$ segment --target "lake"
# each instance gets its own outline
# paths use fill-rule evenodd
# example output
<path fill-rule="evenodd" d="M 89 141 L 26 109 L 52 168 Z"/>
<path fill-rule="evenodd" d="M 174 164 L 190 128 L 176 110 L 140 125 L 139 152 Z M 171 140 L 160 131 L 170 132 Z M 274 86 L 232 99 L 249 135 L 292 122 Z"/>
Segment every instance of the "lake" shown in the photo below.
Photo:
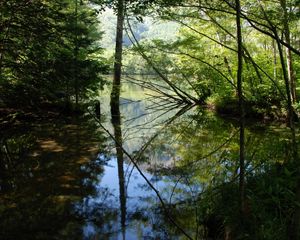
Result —
<path fill-rule="evenodd" d="M 111 118 L 109 92 L 103 91 L 98 99 L 101 104 L 101 117 L 93 116 L 93 105 L 82 117 L 63 117 L 32 124 L 20 123 L 10 129 L 3 130 L 1 136 L 0 197 L 0 239 L 183 239 L 224 239 L 239 223 L 238 188 L 239 166 L 239 125 L 236 119 L 225 119 L 215 115 L 212 111 L 197 107 L 179 105 L 161 100 L 155 93 L 132 84 L 124 84 L 120 100 L 120 115 L 115 119 Z M 246 191 L 249 219 L 256 223 L 248 230 L 256 234 L 265 233 L 267 238 L 268 231 L 278 231 L 278 237 L 283 236 L 288 230 L 287 224 L 292 218 L 296 195 L 293 191 L 296 187 L 291 159 L 293 149 L 289 129 L 283 123 L 271 124 L 247 122 L 245 141 L 246 153 L 245 164 L 247 184 Z"/>

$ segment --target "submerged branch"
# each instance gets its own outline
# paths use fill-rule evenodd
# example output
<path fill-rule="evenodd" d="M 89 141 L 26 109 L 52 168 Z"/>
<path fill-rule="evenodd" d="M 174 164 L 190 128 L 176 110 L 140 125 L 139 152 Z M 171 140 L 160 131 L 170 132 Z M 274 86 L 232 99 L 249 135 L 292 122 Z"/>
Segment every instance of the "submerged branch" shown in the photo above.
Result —
<path fill-rule="evenodd" d="M 165 91 L 161 90 L 161 88 L 163 88 L 168 91 L 172 91 L 170 89 L 164 86 L 154 83 L 152 83 L 136 79 L 132 77 L 126 76 L 131 80 L 126 80 L 132 83 L 148 89 L 158 93 L 171 99 L 175 100 L 177 102 L 182 102 L 182 99 L 179 98 L 175 96 L 170 94 Z M 160 95 L 159 97 L 161 97 Z"/>

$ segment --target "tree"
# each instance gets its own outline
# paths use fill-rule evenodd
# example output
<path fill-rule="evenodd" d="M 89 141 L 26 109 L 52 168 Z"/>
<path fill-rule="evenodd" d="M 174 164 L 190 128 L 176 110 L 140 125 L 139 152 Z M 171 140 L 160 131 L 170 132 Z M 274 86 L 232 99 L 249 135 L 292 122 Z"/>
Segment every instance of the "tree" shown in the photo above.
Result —
<path fill-rule="evenodd" d="M 77 15 L 76 12 L 76 2 L 70 0 L 58 1 L 19 1 L 9 0 L 2 4 L 1 13 L 1 26 L 4 30 L 0 36 L 1 47 L 0 51 L 1 61 L 1 71 L 0 75 L 1 93 L 2 101 L 13 102 L 18 105 L 33 105 L 38 104 L 47 100 L 57 100 L 56 92 L 61 92 L 65 96 L 66 100 L 74 96 L 77 103 L 80 96 L 83 97 L 92 89 L 102 84 L 99 73 L 104 72 L 106 67 L 102 58 L 96 59 L 95 56 L 102 52 L 98 42 L 102 35 L 97 30 L 97 22 L 95 10 L 90 7 L 87 2 L 82 1 L 77 7 Z"/>
<path fill-rule="evenodd" d="M 297 99 L 296 96 L 296 82 L 294 69 L 293 64 L 293 59 L 291 50 L 288 48 L 286 48 L 286 54 L 287 64 L 288 76 L 290 84 L 292 101 L 295 105 Z M 286 43 L 289 45 L 291 45 L 290 33 L 289 20 L 290 17 L 288 16 L 287 1 L 285 0 L 280 0 L 280 4 L 283 12 L 283 32 L 285 39 Z"/>
<path fill-rule="evenodd" d="M 114 111 L 119 106 L 114 106 L 114 102 L 119 103 L 119 99 L 121 84 L 121 70 L 122 66 L 123 38 L 124 21 L 125 15 L 125 11 L 124 0 L 118 0 L 117 5 L 117 16 L 116 37 L 115 53 L 114 62 L 114 71 L 113 88 L 111 94 L 111 110 L 113 116 L 114 114 L 115 116 Z"/>
<path fill-rule="evenodd" d="M 239 155 L 239 180 L 240 202 L 240 211 L 241 213 L 242 227 L 245 223 L 245 214 L 246 210 L 245 195 L 245 122 L 244 106 L 243 93 L 243 87 L 242 83 L 243 83 L 242 77 L 243 69 L 243 45 L 242 38 L 241 9 L 240 0 L 235 0 L 236 16 L 237 40 L 237 49 L 238 47 L 237 56 L 238 60 L 237 79 L 237 85 L 239 105 L 240 119 L 240 137 L 239 148 L 240 146 Z"/>

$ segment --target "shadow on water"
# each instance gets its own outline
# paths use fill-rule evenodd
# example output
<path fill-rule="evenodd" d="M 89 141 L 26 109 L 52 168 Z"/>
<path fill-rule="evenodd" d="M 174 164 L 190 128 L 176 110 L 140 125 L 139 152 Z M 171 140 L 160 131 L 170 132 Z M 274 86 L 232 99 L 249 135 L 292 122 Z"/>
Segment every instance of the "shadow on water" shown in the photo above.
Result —
<path fill-rule="evenodd" d="M 96 134 L 94 127 L 83 126 L 82 122 L 86 123 L 86 119 L 73 120 L 68 118 L 68 123 L 58 118 L 45 123 L 37 124 L 33 126 L 20 126 L 3 132 L 1 136 L 1 142 L 0 213 L 0 239 L 82 239 L 82 225 L 85 219 L 74 211 L 74 205 L 79 202 L 87 195 L 91 195 L 95 193 L 94 183 L 103 170 L 101 166 L 91 159 L 96 159 L 97 154 L 103 147 L 105 139 L 100 133 Z"/>

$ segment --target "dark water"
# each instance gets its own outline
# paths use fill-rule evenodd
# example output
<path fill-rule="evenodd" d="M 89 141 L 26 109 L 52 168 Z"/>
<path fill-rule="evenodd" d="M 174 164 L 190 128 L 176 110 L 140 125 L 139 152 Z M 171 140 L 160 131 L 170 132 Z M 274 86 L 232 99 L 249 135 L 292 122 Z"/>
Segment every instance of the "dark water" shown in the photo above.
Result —
<path fill-rule="evenodd" d="M 186 239 L 174 224 L 169 221 L 171 217 L 191 238 L 198 239 L 207 234 L 207 217 L 210 211 L 218 212 L 228 223 L 238 210 L 236 202 L 237 191 L 239 141 L 238 126 L 235 121 L 223 120 L 212 113 L 198 108 L 185 109 L 153 105 L 153 99 L 146 100 L 145 92 L 137 87 L 127 88 L 121 99 L 120 112 L 122 125 L 117 128 L 111 121 L 108 97 L 101 97 L 101 123 L 117 139 L 122 139 L 122 147 L 132 156 L 140 152 L 137 162 L 144 178 L 126 154 L 120 155 L 113 140 L 105 133 L 96 120 L 89 116 L 78 118 L 58 119 L 27 126 L 20 125 L 1 133 L 0 200 L 0 239 L 182 239 Z M 252 202 L 252 212 L 260 212 L 262 218 L 269 209 L 260 208 L 259 202 L 271 201 L 274 189 L 268 190 L 270 178 L 263 176 L 276 166 L 280 166 L 291 158 L 290 133 L 284 126 L 277 125 L 249 124 L 246 130 L 246 166 L 249 189 L 247 193 Z M 144 179 L 146 178 L 158 192 L 165 204 L 164 210 L 155 192 Z M 257 231 L 265 231 L 261 225 L 271 224 L 280 225 L 275 218 L 273 222 L 260 224 Z M 282 188 L 283 194 L 293 194 Z M 265 181 L 265 186 L 256 184 Z"/>

